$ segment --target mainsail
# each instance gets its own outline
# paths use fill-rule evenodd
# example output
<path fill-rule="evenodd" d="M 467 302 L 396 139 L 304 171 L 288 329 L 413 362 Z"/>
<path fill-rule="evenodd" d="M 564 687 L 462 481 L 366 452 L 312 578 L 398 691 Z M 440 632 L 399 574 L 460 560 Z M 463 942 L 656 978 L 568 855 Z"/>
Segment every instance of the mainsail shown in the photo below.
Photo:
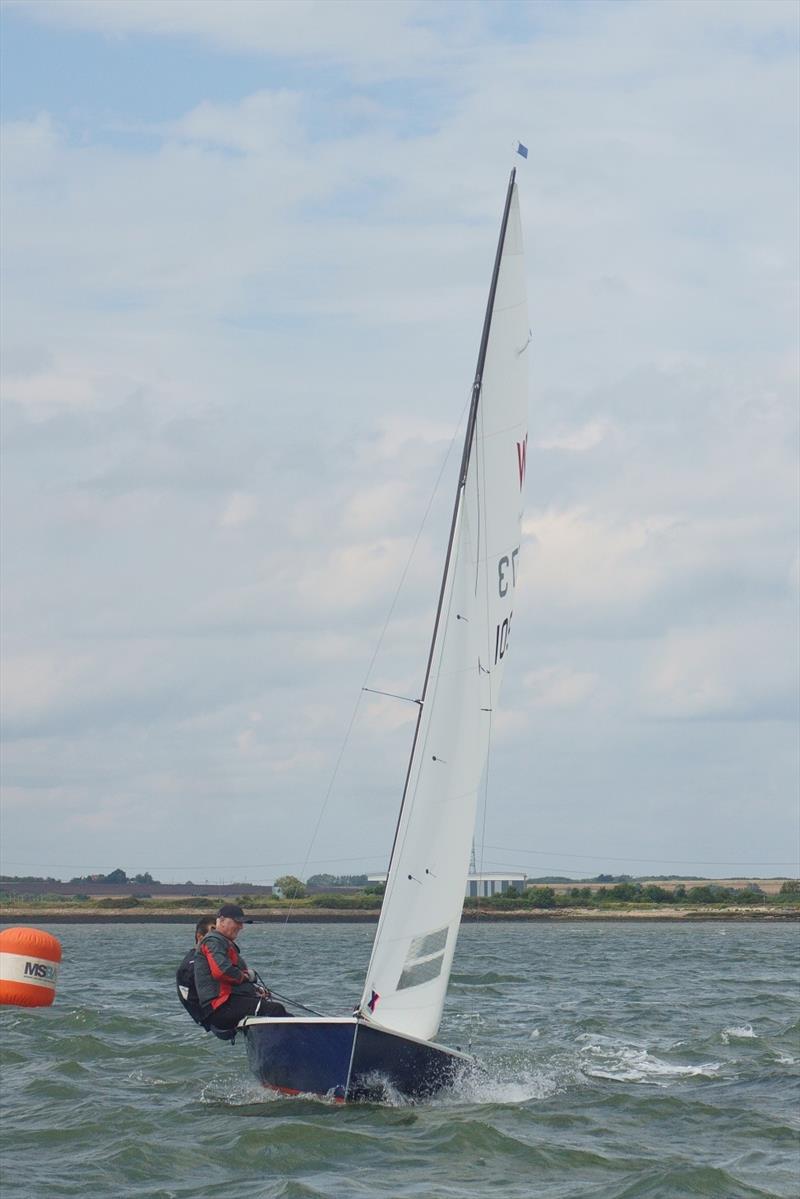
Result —
<path fill-rule="evenodd" d="M 443 581 L 419 715 L 381 913 L 360 1007 L 362 1018 L 389 1031 L 429 1040 L 438 1030 L 460 922 L 480 783 L 487 760 L 493 709 L 497 703 L 509 641 L 517 578 L 527 441 L 527 347 L 529 339 L 522 238 L 516 182 L 511 172 L 478 360 Z"/>

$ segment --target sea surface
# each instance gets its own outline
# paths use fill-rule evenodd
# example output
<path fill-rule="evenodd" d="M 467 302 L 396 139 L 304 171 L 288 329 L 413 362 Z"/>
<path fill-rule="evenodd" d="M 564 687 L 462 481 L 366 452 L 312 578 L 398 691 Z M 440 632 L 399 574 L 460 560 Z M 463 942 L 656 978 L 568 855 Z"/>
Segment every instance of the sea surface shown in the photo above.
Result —
<path fill-rule="evenodd" d="M 174 999 L 174 969 L 193 938 L 189 925 L 42 925 L 61 939 L 64 955 L 56 1002 L 50 1009 L 2 1008 L 2 1166 L 0 1192 L 4 1198 L 91 1196 L 97 1199 L 380 1199 L 572 1199 L 678 1199 L 685 1196 L 796 1198 L 800 1191 L 800 998 L 798 925 L 756 924 L 647 925 L 610 923 L 468 925 L 461 932 L 440 1041 L 473 1050 L 486 1068 L 434 1102 L 337 1105 L 311 1099 L 277 1097 L 261 1089 L 249 1073 L 243 1043 L 221 1043 L 193 1025 Z M 276 989 L 332 1014 L 346 1014 L 359 996 L 374 925 L 303 925 L 247 927 L 239 940 L 245 956 Z"/>

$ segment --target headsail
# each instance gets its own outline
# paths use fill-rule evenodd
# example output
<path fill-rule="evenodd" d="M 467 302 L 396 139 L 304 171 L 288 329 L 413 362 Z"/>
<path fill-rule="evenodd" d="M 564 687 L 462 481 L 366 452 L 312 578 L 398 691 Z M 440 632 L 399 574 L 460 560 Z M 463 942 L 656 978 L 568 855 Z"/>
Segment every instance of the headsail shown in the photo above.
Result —
<path fill-rule="evenodd" d="M 419 716 L 382 908 L 360 1010 L 373 1022 L 389 1030 L 423 1039 L 433 1039 L 438 1029 L 461 917 L 480 782 L 487 758 L 493 708 L 497 702 L 509 640 L 517 575 L 527 441 L 527 349 L 529 336 L 520 217 L 514 171 L 509 184 L 477 368 L 443 582 Z"/>

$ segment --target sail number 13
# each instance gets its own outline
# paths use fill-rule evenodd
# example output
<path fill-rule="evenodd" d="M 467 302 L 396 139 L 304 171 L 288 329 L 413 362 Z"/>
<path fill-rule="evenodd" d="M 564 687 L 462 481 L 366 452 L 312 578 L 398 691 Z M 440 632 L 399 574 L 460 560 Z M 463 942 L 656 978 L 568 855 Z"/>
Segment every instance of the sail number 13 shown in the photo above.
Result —
<path fill-rule="evenodd" d="M 498 586 L 499 594 L 501 598 L 506 596 L 509 590 L 509 584 L 512 589 L 516 587 L 517 567 L 517 560 L 519 553 L 519 547 L 515 547 L 510 556 L 506 555 L 502 556 L 498 562 Z"/>

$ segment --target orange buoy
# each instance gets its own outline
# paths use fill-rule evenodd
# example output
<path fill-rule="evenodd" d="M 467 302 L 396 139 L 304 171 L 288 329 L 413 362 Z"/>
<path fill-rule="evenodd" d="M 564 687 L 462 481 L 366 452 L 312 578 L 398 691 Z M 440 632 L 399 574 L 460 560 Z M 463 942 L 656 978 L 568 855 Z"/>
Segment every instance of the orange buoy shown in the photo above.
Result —
<path fill-rule="evenodd" d="M 57 938 L 42 930 L 25 927 L 11 927 L 0 932 L 0 1004 L 31 1007 L 52 1005 L 55 995 L 58 965 L 62 957 L 61 945 Z"/>

